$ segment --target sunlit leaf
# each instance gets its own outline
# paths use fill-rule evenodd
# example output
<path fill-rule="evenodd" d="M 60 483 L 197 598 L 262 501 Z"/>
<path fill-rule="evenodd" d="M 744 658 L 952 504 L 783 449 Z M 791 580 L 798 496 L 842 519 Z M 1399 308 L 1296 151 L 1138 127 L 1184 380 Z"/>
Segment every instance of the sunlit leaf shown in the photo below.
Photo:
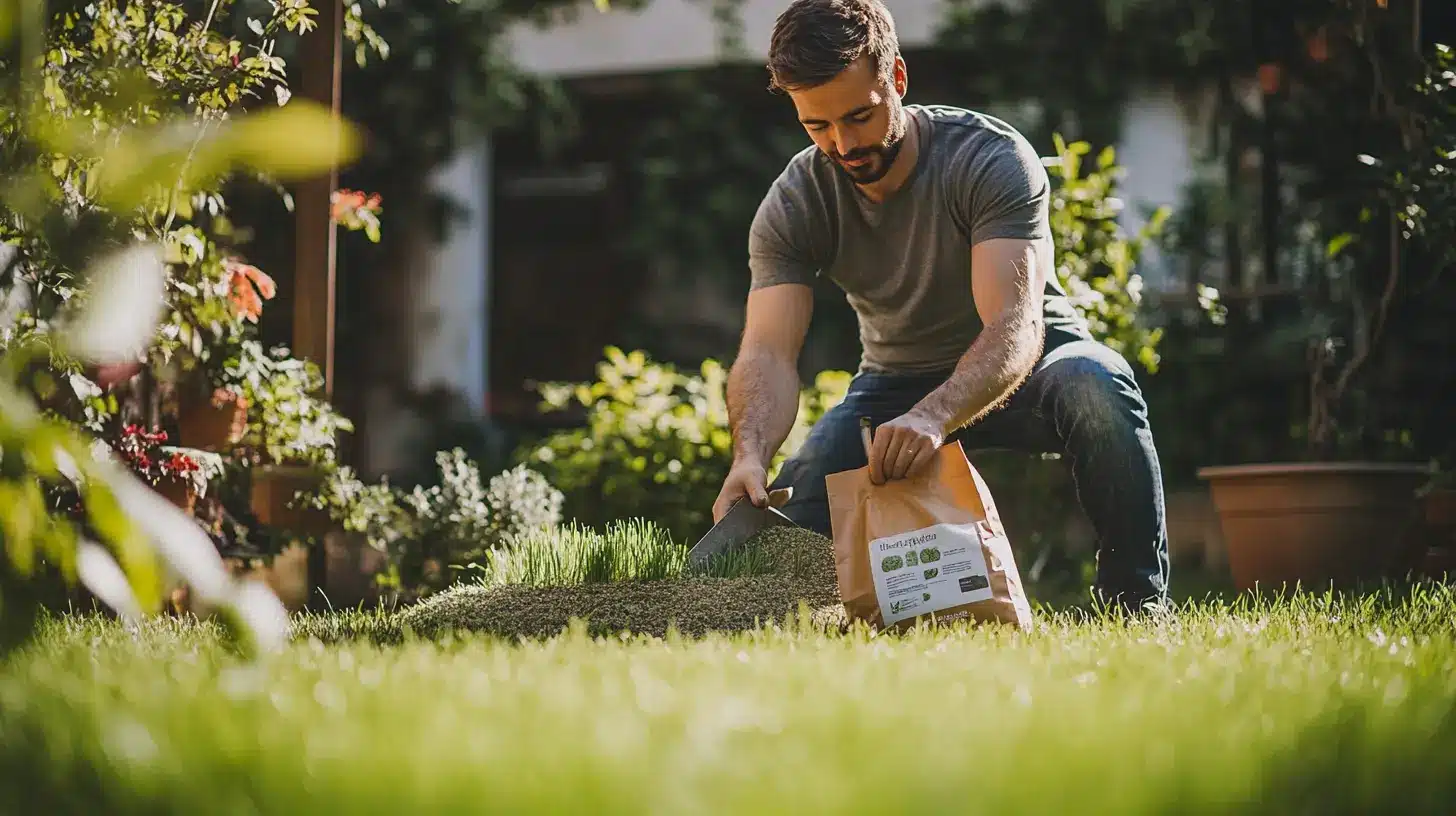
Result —
<path fill-rule="evenodd" d="M 147 347 L 164 308 L 165 276 L 160 247 L 149 244 L 139 244 L 104 257 L 89 270 L 90 285 L 87 302 L 78 318 L 65 332 L 65 345 L 70 352 L 79 358 L 98 363 L 112 363 L 136 359 Z"/>
<path fill-rule="evenodd" d="M 4 509 L 0 516 L 0 528 L 4 533 L 5 551 L 14 570 L 22 576 L 30 575 L 34 567 L 34 534 L 39 520 L 36 515 L 37 508 L 43 513 L 43 509 L 34 506 L 28 493 L 27 484 L 34 486 L 34 482 L 25 483 L 6 480 L 0 483 L 0 508 Z"/>
<path fill-rule="evenodd" d="M 312 177 L 332 166 L 348 163 L 358 156 L 361 144 L 358 134 L 347 122 L 333 118 L 324 106 L 304 100 L 294 100 L 283 107 L 264 110 L 235 121 L 225 136 L 219 138 L 216 148 L 239 162 L 284 180 Z"/>
<path fill-rule="evenodd" d="M 94 542 L 88 540 L 80 542 L 77 548 L 77 574 L 82 584 L 100 600 L 122 617 L 129 620 L 140 620 L 145 613 L 123 571 L 109 552 Z"/>
<path fill-rule="evenodd" d="M 144 609 L 155 609 L 160 601 L 157 564 L 154 553 L 147 544 L 146 538 L 119 504 L 106 483 L 88 479 L 85 507 L 87 519 L 97 534 L 111 543 L 128 578 L 133 592 Z M 90 462 L 93 475 L 96 467 L 95 462 Z"/>
<path fill-rule="evenodd" d="M 205 604 L 219 604 L 226 601 L 230 592 L 230 578 L 213 542 L 193 519 L 127 471 L 115 466 L 104 468 L 105 479 L 115 496 L 119 506 L 153 545 L 165 565 L 188 584 L 193 594 Z"/>
<path fill-rule="evenodd" d="M 228 599 L 217 608 L 216 613 L 232 630 L 240 650 L 247 656 L 279 652 L 287 643 L 289 627 L 288 611 L 267 585 L 257 581 L 240 581 Z"/>
<path fill-rule="evenodd" d="M 1332 238 L 1328 243 L 1326 249 L 1327 258 L 1333 259 L 1351 243 L 1355 240 L 1355 235 L 1350 233 L 1343 233 Z"/>

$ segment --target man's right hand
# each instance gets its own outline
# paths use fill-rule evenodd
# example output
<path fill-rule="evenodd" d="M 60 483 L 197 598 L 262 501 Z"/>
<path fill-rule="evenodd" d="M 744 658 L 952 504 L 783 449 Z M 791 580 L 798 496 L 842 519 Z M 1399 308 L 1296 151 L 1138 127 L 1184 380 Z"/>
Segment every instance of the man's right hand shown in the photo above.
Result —
<path fill-rule="evenodd" d="M 768 506 L 769 500 L 766 484 L 766 470 L 761 464 L 750 460 L 740 460 L 735 462 L 725 480 L 719 495 L 713 507 L 713 518 L 715 524 L 722 519 L 737 501 L 745 496 L 757 507 L 762 508 Z"/>

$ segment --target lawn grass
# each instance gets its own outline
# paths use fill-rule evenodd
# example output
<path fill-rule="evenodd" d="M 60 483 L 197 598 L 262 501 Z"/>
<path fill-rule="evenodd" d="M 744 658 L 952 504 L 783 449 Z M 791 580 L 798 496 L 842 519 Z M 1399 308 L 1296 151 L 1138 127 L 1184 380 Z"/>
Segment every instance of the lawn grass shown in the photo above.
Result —
<path fill-rule="evenodd" d="M 478 576 L 478 583 L 487 587 L 516 586 L 541 587 L 673 579 L 695 574 L 723 578 L 767 574 L 772 565 L 756 551 L 733 550 L 715 557 L 699 571 L 688 567 L 688 547 L 673 541 L 668 531 L 644 519 L 633 519 L 611 523 L 600 531 L 577 523 L 531 531 L 509 547 L 488 552 Z"/>
<path fill-rule="evenodd" d="M 303 639 L 265 665 L 235 665 L 208 625 L 162 620 L 133 633 L 92 618 L 49 622 L 41 640 L 0 667 L 0 801 L 9 813 L 218 813 L 635 812 L 1281 813 L 1448 812 L 1456 790 L 1456 593 L 1429 587 L 1357 598 L 1302 596 L 1292 601 L 1186 605 L 1174 618 L 1122 623 L 1043 615 L 1032 632 L 958 626 L 894 636 L 833 635 L 792 627 L 700 639 L 590 638 L 577 631 L 544 641 L 510 643 L 479 636 L 381 646 L 364 640 L 327 645 Z M 355 615 L 343 622 L 362 631 L 388 618 Z"/>

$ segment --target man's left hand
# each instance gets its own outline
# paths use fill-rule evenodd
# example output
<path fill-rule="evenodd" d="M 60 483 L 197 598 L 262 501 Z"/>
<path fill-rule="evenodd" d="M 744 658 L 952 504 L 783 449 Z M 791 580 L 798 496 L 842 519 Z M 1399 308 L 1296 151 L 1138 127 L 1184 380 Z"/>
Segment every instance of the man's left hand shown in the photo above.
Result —
<path fill-rule="evenodd" d="M 943 423 L 921 412 L 914 410 L 878 427 L 875 431 L 869 458 L 871 481 L 878 485 L 890 480 L 916 475 L 933 460 L 944 439 Z"/>

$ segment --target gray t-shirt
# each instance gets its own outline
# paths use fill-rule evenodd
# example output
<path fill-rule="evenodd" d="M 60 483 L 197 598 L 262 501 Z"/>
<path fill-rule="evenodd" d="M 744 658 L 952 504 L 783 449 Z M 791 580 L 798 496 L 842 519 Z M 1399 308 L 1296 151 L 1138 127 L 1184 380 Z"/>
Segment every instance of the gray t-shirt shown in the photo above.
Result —
<path fill-rule="evenodd" d="M 955 107 L 907 105 L 905 111 L 916 118 L 920 152 L 915 169 L 901 188 L 881 204 L 869 200 L 814 145 L 796 154 L 765 196 L 752 225 L 748 244 L 752 289 L 785 283 L 812 284 L 821 273 L 840 286 L 858 316 L 863 354 L 860 370 L 912 374 L 937 373 L 952 369 L 983 328 L 972 295 L 970 246 L 991 238 L 1037 239 L 1049 236 L 1050 180 L 1033 146 L 1013 127 L 993 117 Z M 1043 297 L 1048 346 L 1073 338 L 1089 337 L 1084 321 L 1071 305 L 1054 273 L 1050 275 Z"/>

